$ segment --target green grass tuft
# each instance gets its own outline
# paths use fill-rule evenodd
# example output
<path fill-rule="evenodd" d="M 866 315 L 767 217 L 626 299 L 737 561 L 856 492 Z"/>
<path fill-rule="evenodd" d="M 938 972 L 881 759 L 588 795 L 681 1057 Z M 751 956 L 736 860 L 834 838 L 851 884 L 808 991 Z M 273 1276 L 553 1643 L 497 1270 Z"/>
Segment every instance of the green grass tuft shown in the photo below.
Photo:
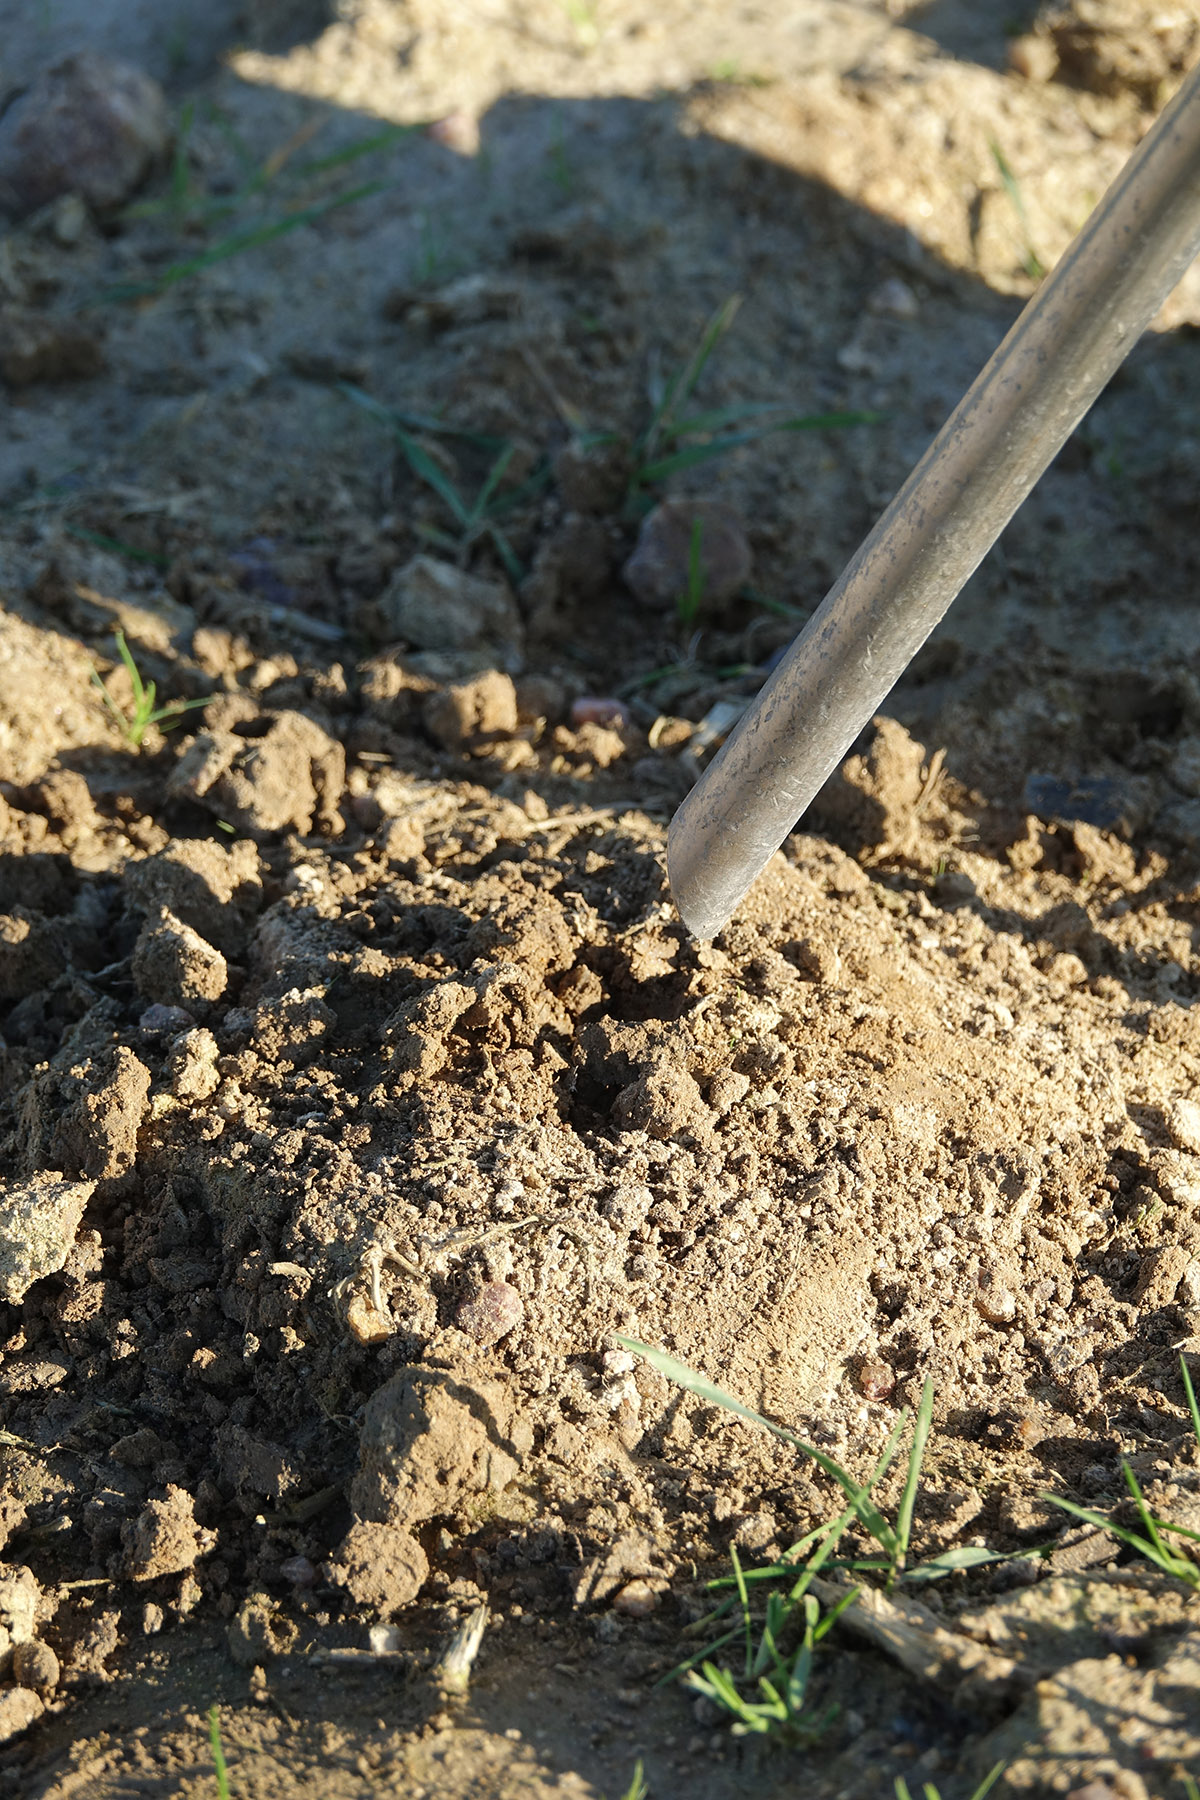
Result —
<path fill-rule="evenodd" d="M 186 711 L 207 706 L 211 696 L 169 702 L 161 707 L 155 705 L 157 692 L 155 681 L 144 682 L 123 632 L 119 628 L 114 635 L 118 653 L 129 675 L 133 693 L 133 710 L 127 710 L 118 703 L 97 670 L 93 667 L 91 674 L 92 683 L 97 688 L 126 741 L 132 748 L 139 749 L 149 728 L 155 725 L 165 732 L 177 725 Z"/>
<path fill-rule="evenodd" d="M 218 1800 L 231 1800 L 231 1793 L 221 1739 L 218 1708 L 215 1704 L 210 1707 L 208 1714 L 209 1735 L 216 1777 Z"/>

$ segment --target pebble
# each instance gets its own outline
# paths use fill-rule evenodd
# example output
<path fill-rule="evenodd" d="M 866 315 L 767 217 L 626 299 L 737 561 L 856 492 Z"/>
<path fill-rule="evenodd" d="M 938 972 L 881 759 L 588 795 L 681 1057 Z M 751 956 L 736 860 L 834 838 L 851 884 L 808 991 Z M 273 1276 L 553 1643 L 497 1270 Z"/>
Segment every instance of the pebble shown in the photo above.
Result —
<path fill-rule="evenodd" d="M 493 1282 L 485 1285 L 476 1295 L 465 1300 L 459 1306 L 456 1316 L 457 1326 L 481 1345 L 490 1345 L 499 1341 L 519 1325 L 524 1317 L 524 1304 L 518 1291 L 506 1282 Z"/>
<path fill-rule="evenodd" d="M 864 1362 L 858 1373 L 858 1383 L 860 1390 L 868 1399 L 883 1400 L 889 1397 L 894 1390 L 896 1383 L 895 1373 L 889 1365 L 877 1360 Z"/>
<path fill-rule="evenodd" d="M 297 1555 L 284 1560 L 279 1566 L 279 1574 L 281 1578 L 290 1582 L 297 1587 L 306 1588 L 315 1585 L 317 1571 L 315 1566 L 310 1559 L 302 1555 Z"/>
<path fill-rule="evenodd" d="M 874 313 L 906 320 L 916 319 L 919 312 L 919 304 L 913 291 L 904 281 L 897 277 L 885 279 L 873 292 L 867 302 L 868 310 Z"/>
<path fill-rule="evenodd" d="M 165 98 L 158 84 L 134 66 L 86 49 L 43 71 L 0 117 L 0 210 L 19 220 L 64 194 L 75 193 L 102 212 L 120 205 L 140 184 L 170 144 L 170 128 Z"/>
<path fill-rule="evenodd" d="M 659 1602 L 658 1595 L 653 1587 L 644 1579 L 635 1579 L 625 1584 L 615 1596 L 613 1606 L 616 1611 L 633 1618 L 646 1618 L 658 1609 Z"/>
<path fill-rule="evenodd" d="M 176 1035 L 187 1031 L 196 1023 L 193 1015 L 185 1009 L 177 1006 L 153 1003 L 142 1012 L 138 1020 L 139 1030 L 147 1036 Z"/>
<path fill-rule="evenodd" d="M 752 558 L 742 525 L 734 511 L 722 502 L 699 500 L 665 501 L 650 512 L 642 522 L 635 551 L 622 570 L 627 585 L 645 606 L 657 609 L 671 608 L 688 590 L 694 528 L 700 527 L 699 558 L 703 606 L 716 608 L 735 594 L 751 576 Z"/>
<path fill-rule="evenodd" d="M 978 1311 L 987 1322 L 996 1325 L 1010 1324 L 1016 1315 L 1016 1299 L 1011 1289 L 985 1275 L 981 1279 L 975 1298 L 975 1304 Z"/>
<path fill-rule="evenodd" d="M 581 696 L 571 704 L 569 718 L 572 728 L 590 724 L 617 729 L 627 728 L 631 722 L 628 708 L 619 699 L 588 696 Z"/>

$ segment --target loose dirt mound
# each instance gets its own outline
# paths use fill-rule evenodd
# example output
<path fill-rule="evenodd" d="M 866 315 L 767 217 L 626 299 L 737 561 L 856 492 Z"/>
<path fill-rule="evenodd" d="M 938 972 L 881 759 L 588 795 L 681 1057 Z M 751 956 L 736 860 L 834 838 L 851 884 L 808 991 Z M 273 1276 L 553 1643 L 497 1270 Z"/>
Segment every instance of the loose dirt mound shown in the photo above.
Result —
<path fill-rule="evenodd" d="M 965 1783 L 1003 1755 L 1017 1791 L 1114 1774 L 1131 1800 L 1196 1751 L 1200 1718 L 1188 1603 L 1039 1497 L 1119 1509 L 1127 1459 L 1157 1510 L 1194 1525 L 1200 1485 L 1178 1360 L 1200 1338 L 1199 675 L 1193 614 L 1196 343 L 1170 335 L 1143 346 L 717 943 L 690 942 L 669 903 L 663 854 L 668 816 L 999 332 L 1020 292 L 1145 125 L 1146 83 L 1108 77 L 1129 24 L 1049 13 L 1014 53 L 1020 74 L 956 62 L 875 11 L 825 5 L 762 36 L 773 80 L 732 65 L 726 9 L 699 7 L 677 36 L 614 2 L 606 61 L 583 9 L 520 9 L 526 99 L 514 100 L 509 23 L 481 27 L 470 57 L 444 7 L 356 8 L 289 58 L 248 53 L 175 112 L 176 162 L 122 212 L 95 221 L 67 194 L 6 238 L 11 298 L 49 343 L 84 328 L 104 366 L 9 365 L 14 428 L 0 454 L 0 1175 L 0 1765 L 23 1797 L 212 1791 L 202 1708 L 223 1701 L 226 1744 L 247 1793 L 622 1793 L 641 1753 L 661 1794 L 884 1793 L 896 1772 Z M 669 1383 L 617 1336 L 663 1348 L 863 1476 L 930 1380 L 935 1407 L 909 1562 L 987 1549 L 1012 1556 L 882 1609 L 818 1658 L 817 1703 L 841 1708 L 813 1751 L 751 1763 L 707 1703 L 650 1684 L 704 1640 L 686 1636 L 730 1550 L 766 1564 L 838 1510 L 838 1492 L 810 1460 Z M 656 404 L 717 310 L 728 324 L 696 388 L 702 424 L 672 440 Z M 706 462 L 694 450 L 787 387 L 792 429 Z M 469 1699 L 447 1700 L 446 1646 L 486 1602 L 491 1614 Z M 1048 141 L 1070 147 L 1023 214 L 1000 170 Z M 374 108 L 437 130 L 396 140 L 353 114 L 375 69 Z M 1159 82 L 1179 77 L 1192 40 L 1144 28 Z M 1087 36 L 1091 89 L 1046 82 Z M 146 680 L 187 711 L 130 725 Z M 892 1516 L 904 1481 L 897 1465 L 874 1494 Z"/>

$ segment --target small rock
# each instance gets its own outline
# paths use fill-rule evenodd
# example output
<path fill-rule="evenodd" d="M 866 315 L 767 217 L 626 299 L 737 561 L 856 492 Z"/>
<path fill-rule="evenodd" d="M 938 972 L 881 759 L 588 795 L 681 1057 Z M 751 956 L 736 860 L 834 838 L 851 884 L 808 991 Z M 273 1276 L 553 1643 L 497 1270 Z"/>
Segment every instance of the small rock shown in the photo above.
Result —
<path fill-rule="evenodd" d="M 29 308 L 3 305 L 0 309 L 0 375 L 10 386 L 19 387 L 42 381 L 56 382 L 87 378 L 100 372 L 104 359 L 100 342 L 94 333 L 75 320 L 57 317 Z"/>
<path fill-rule="evenodd" d="M 356 1603 L 387 1617 L 415 1599 L 427 1577 L 430 1565 L 419 1542 L 409 1531 L 388 1525 L 360 1520 L 353 1525 L 326 1569 L 331 1580 L 348 1592 Z"/>
<path fill-rule="evenodd" d="M 22 1182 L 0 1185 L 0 1296 L 12 1304 L 19 1303 L 32 1283 L 63 1268 L 71 1252 L 86 1207 L 94 1191 L 95 1181 L 68 1181 L 55 1172 L 43 1171 Z M 3 1616 L 3 1598 L 0 1594 L 0 1620 Z"/>
<path fill-rule="evenodd" d="M 520 1294 L 505 1281 L 487 1283 L 476 1295 L 463 1301 L 457 1310 L 456 1323 L 466 1334 L 482 1345 L 491 1345 L 501 1340 L 520 1324 L 524 1316 L 524 1306 Z"/>
<path fill-rule="evenodd" d="M 521 618 L 511 593 L 503 583 L 470 576 L 453 565 L 419 554 L 398 571 L 378 602 L 388 630 L 420 650 L 451 651 L 492 644 L 508 653 L 504 661 L 519 653 L 522 635 Z"/>
<path fill-rule="evenodd" d="M 518 729 L 518 708 L 515 688 L 511 676 L 492 669 L 462 683 L 457 683 L 431 695 L 425 705 L 423 714 L 425 725 L 433 737 L 448 750 L 485 750 L 496 742 L 512 737 Z"/>
<path fill-rule="evenodd" d="M 249 1595 L 226 1630 L 231 1655 L 236 1663 L 245 1667 L 254 1667 L 273 1657 L 287 1654 L 293 1647 L 299 1635 L 297 1624 L 280 1613 L 270 1597 L 261 1592 Z"/>
<path fill-rule="evenodd" d="M 311 1587 L 315 1584 L 317 1572 L 315 1566 L 310 1559 L 302 1555 L 298 1555 L 286 1559 L 280 1563 L 278 1572 L 281 1578 L 290 1582 L 295 1586 L 303 1588 Z"/>
<path fill-rule="evenodd" d="M 636 1579 L 625 1584 L 618 1592 L 613 1601 L 614 1610 L 632 1618 L 646 1618 L 658 1609 L 659 1602 L 658 1592 L 644 1579 Z"/>
<path fill-rule="evenodd" d="M 169 1035 L 174 1036 L 188 1031 L 195 1023 L 194 1016 L 184 1008 L 154 1003 L 145 1009 L 138 1019 L 139 1030 L 148 1037 L 153 1037 Z"/>
<path fill-rule="evenodd" d="M 12 1672 L 17 1683 L 33 1690 L 40 1695 L 50 1695 L 57 1686 L 60 1678 L 60 1667 L 57 1655 L 50 1646 L 36 1640 L 28 1640 L 15 1645 L 13 1652 Z"/>
<path fill-rule="evenodd" d="M 29 1687 L 15 1686 L 0 1692 L 0 1742 L 6 1742 L 17 1736 L 40 1717 L 44 1711 L 44 1705 L 40 1697 Z"/>
<path fill-rule="evenodd" d="M 981 1277 L 975 1298 L 976 1307 L 981 1316 L 990 1323 L 997 1326 L 1011 1323 L 1016 1316 L 1016 1298 L 1012 1291 L 999 1280 L 986 1274 Z"/>
<path fill-rule="evenodd" d="M 1167 1114 L 1167 1129 L 1172 1142 L 1178 1149 L 1200 1154 L 1200 1104 L 1193 1100 L 1179 1099 L 1171 1104 Z"/>
<path fill-rule="evenodd" d="M 628 708 L 621 700 L 582 695 L 571 704 L 569 716 L 570 726 L 577 727 L 588 724 L 620 730 L 627 729 L 631 722 Z"/>
<path fill-rule="evenodd" d="M 132 972 L 135 985 L 144 998 L 166 1006 L 194 1007 L 218 1000 L 227 988 L 228 970 L 224 955 L 166 908 L 155 917 L 148 918 L 136 942 L 132 959 Z"/>
<path fill-rule="evenodd" d="M 897 277 L 891 277 L 882 282 L 870 295 L 867 302 L 868 310 L 877 314 L 907 320 L 915 319 L 919 312 L 919 305 L 915 295 L 907 283 Z"/>
<path fill-rule="evenodd" d="M 753 559 L 740 521 L 732 509 L 720 502 L 675 500 L 661 503 L 642 522 L 635 551 L 622 570 L 627 585 L 644 605 L 658 609 L 669 608 L 688 592 L 693 552 L 693 535 L 699 530 L 698 555 L 702 606 L 716 608 L 734 595 L 749 578 Z"/>
<path fill-rule="evenodd" d="M 165 1621 L 165 1615 L 162 1607 L 155 1602 L 147 1602 L 142 1609 L 141 1628 L 144 1635 L 156 1635 L 160 1633 Z"/>
<path fill-rule="evenodd" d="M 0 119 L 0 209 L 18 220 L 64 194 L 75 193 L 101 211 L 117 206 L 134 191 L 168 147 L 170 131 L 165 99 L 160 86 L 136 67 L 86 49 L 48 68 L 11 104 Z"/>
<path fill-rule="evenodd" d="M 895 1389 L 896 1379 L 894 1370 L 888 1365 L 878 1360 L 870 1360 L 863 1363 L 858 1372 L 858 1383 L 860 1390 L 866 1398 L 873 1400 L 883 1400 L 889 1397 Z"/>
<path fill-rule="evenodd" d="M 622 1590 L 636 1582 L 654 1581 L 656 1586 L 662 1586 L 662 1578 L 655 1568 L 655 1548 L 651 1539 L 638 1533 L 627 1533 L 620 1536 L 606 1549 L 585 1563 L 574 1577 L 572 1593 L 575 1605 L 583 1606 L 612 1600 Z"/>

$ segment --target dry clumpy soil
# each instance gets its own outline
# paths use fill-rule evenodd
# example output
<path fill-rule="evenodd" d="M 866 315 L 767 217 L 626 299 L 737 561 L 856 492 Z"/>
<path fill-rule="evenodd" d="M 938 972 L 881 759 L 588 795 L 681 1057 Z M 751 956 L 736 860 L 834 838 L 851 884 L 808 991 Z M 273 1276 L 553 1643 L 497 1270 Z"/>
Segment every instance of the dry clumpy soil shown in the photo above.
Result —
<path fill-rule="evenodd" d="M 454 6 L 374 2 L 322 16 L 250 7 L 239 51 L 207 74 L 147 43 L 176 148 L 114 212 L 74 185 L 14 218 L 3 242 L 0 647 L 0 1783 L 23 1800 L 212 1792 L 204 1710 L 218 1703 L 235 1793 L 616 1797 L 642 1756 L 655 1796 L 886 1795 L 898 1773 L 956 1796 L 1002 1759 L 1010 1792 L 1145 1800 L 1200 1758 L 1200 1637 L 1189 1596 L 1040 1498 L 1119 1510 L 1126 1458 L 1160 1514 L 1196 1526 L 1200 1476 L 1178 1365 L 1200 1345 L 1200 647 L 1195 624 L 1197 292 L 1181 290 L 718 941 L 691 942 L 670 905 L 663 851 L 670 812 L 1031 288 L 1199 49 L 1186 10 L 1093 0 L 1022 15 L 1011 45 L 971 8 L 810 4 L 779 19 L 733 20 L 727 6 L 515 7 L 466 29 Z M 755 1752 L 665 1674 L 730 1556 L 764 1565 L 837 1510 L 836 1489 L 795 1451 L 670 1384 L 617 1340 L 661 1347 L 864 1476 L 928 1380 L 936 1400 L 910 1560 L 982 1546 L 1013 1558 L 925 1589 L 878 1628 L 838 1629 L 818 1659 L 816 1702 L 837 1711 L 814 1748 Z M 744 304 L 705 372 L 696 405 L 878 414 L 873 425 L 762 438 L 719 460 L 651 474 L 637 447 L 662 381 L 733 292 Z M 193 703 L 136 747 L 115 718 L 135 701 L 115 629 L 164 700 Z M 468 1694 L 451 1695 L 441 1658 L 481 1604 L 491 1611 Z M 696 619 L 676 616 L 697 517 L 708 556 Z M 1018 211 L 988 145 L 1020 176 Z"/>

